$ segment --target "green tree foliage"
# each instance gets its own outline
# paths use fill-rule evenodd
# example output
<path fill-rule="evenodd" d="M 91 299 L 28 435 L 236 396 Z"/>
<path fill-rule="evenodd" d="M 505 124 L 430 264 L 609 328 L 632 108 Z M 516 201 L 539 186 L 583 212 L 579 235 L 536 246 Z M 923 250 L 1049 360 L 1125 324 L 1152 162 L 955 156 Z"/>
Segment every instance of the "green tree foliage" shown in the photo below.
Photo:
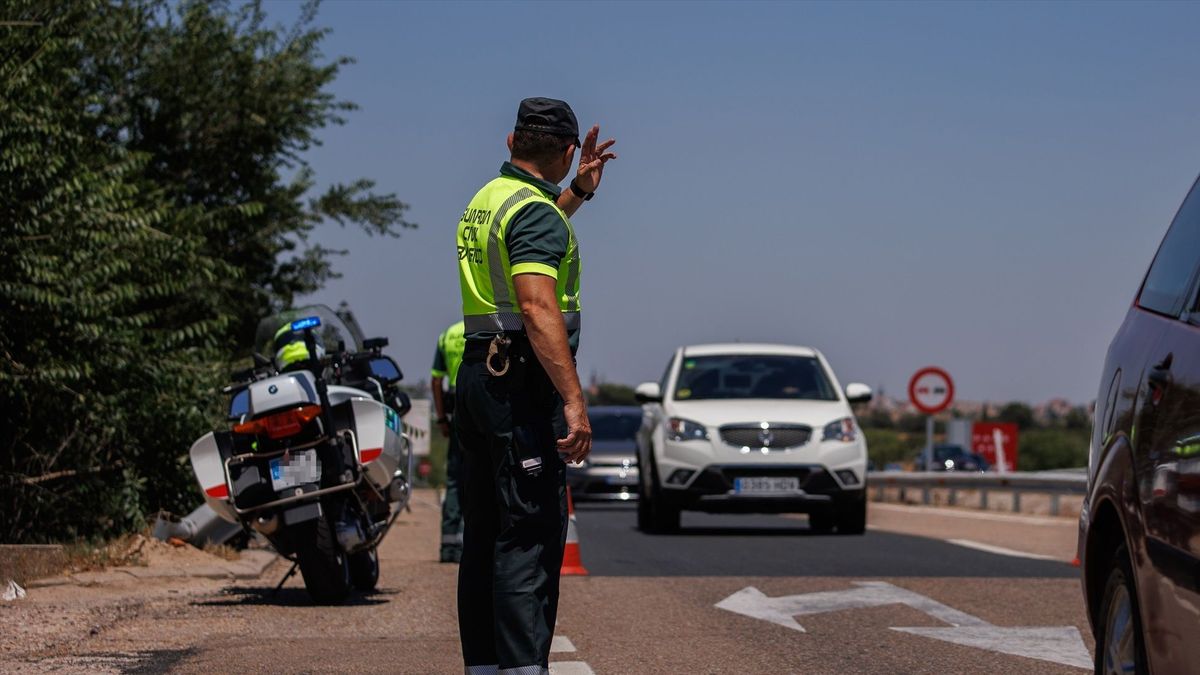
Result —
<path fill-rule="evenodd" d="M 202 229 L 207 219 L 203 209 L 174 210 L 137 184 L 149 158 L 103 142 L 96 132 L 95 94 L 82 83 L 80 66 L 86 59 L 77 30 L 97 8 L 77 2 L 55 11 L 30 2 L 25 15 L 38 24 L 0 27 L 0 258 L 6 261 L 0 283 L 0 417 L 0 512 L 0 536 L 5 541 L 45 539 L 128 527 L 139 522 L 146 502 L 177 503 L 188 485 L 174 463 L 180 453 L 181 429 L 193 432 L 206 421 L 214 381 L 212 337 L 227 329 L 229 318 L 211 306 L 216 296 L 203 290 L 231 271 L 224 262 L 204 255 L 200 238 L 179 233 Z"/>
<path fill-rule="evenodd" d="M 233 10 L 224 4 L 186 3 L 175 9 L 159 2 L 13 0 L 4 4 L 0 34 L 0 475 L 0 541 L 32 541 L 107 534 L 137 526 L 155 508 L 188 509 L 199 500 L 185 455 L 189 444 L 220 419 L 224 402 L 218 394 L 233 347 L 249 348 L 254 324 L 261 315 L 318 286 L 333 274 L 327 250 L 307 245 L 306 238 L 323 219 L 360 224 L 375 233 L 396 234 L 405 206 L 392 195 L 375 195 L 369 181 L 358 180 L 310 198 L 314 177 L 300 155 L 316 142 L 314 134 L 353 106 L 335 99 L 325 90 L 345 60 L 322 65 L 311 8 L 290 32 L 266 27 L 257 4 Z"/>
<path fill-rule="evenodd" d="M 1073 408 L 1068 412 L 1063 421 L 1064 426 L 1068 429 L 1079 430 L 1087 430 L 1091 428 L 1091 420 L 1086 407 L 1078 406 Z"/>
<path fill-rule="evenodd" d="M 1019 402 L 1010 402 L 1001 409 L 997 416 L 997 421 L 1017 424 L 1020 430 L 1032 429 L 1035 425 L 1035 420 L 1032 408 L 1027 404 Z"/>
<path fill-rule="evenodd" d="M 900 417 L 895 426 L 898 430 L 910 433 L 924 433 L 926 426 L 926 415 L 914 413 L 906 413 Z"/>
<path fill-rule="evenodd" d="M 200 205 L 211 217 L 200 232 L 207 252 L 230 263 L 240 275 L 224 279 L 219 289 L 234 318 L 229 336 L 241 348 L 249 347 L 258 318 L 291 304 L 296 296 L 314 291 L 335 274 L 330 261 L 335 251 L 308 242 L 313 229 L 323 221 L 359 225 L 374 234 L 393 236 L 412 224 L 403 218 L 407 206 L 391 194 L 374 194 L 374 182 L 364 179 L 334 184 L 314 197 L 315 176 L 303 153 L 320 142 L 316 135 L 325 126 L 344 124 L 344 114 L 357 108 L 353 103 L 336 99 L 327 89 L 349 57 L 325 62 L 319 44 L 328 31 L 314 27 L 316 3 L 307 4 L 297 24 L 289 29 L 268 26 L 260 1 L 233 8 L 224 2 L 184 2 L 176 8 L 160 0 L 132 1 L 113 5 L 86 35 L 88 52 L 95 57 L 88 70 L 89 82 L 103 103 L 98 110 L 105 141 L 151 157 L 143 175 L 181 209 Z"/>
<path fill-rule="evenodd" d="M 1085 429 L 1032 429 L 1020 432 L 1019 439 L 1018 471 L 1034 471 L 1082 467 L 1087 465 L 1089 444 L 1089 431 Z"/>
<path fill-rule="evenodd" d="M 633 406 L 640 405 L 636 400 L 633 388 L 622 384 L 602 383 L 596 386 L 595 392 L 590 390 L 587 393 L 589 405 L 598 406 L 602 405 L 623 406 Z"/>
<path fill-rule="evenodd" d="M 869 458 L 873 461 L 877 470 L 883 470 L 890 463 L 897 463 L 906 464 L 913 461 L 917 453 L 924 443 L 923 433 L 919 436 L 912 433 L 897 431 L 891 428 L 865 427 L 863 431 L 867 441 Z"/>

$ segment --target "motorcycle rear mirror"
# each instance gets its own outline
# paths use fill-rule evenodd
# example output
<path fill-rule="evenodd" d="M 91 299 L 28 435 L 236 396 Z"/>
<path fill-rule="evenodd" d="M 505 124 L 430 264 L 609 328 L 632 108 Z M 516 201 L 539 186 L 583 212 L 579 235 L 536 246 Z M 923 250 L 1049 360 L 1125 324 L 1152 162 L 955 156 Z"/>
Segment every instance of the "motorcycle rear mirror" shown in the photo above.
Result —
<path fill-rule="evenodd" d="M 394 360 L 387 356 L 380 356 L 371 359 L 369 363 L 370 370 L 372 377 L 378 380 L 385 385 L 390 385 L 401 381 L 403 377 L 402 373 Z"/>
<path fill-rule="evenodd" d="M 249 409 L 250 393 L 248 389 L 243 389 L 235 394 L 231 401 L 228 416 L 228 420 L 239 420 L 249 413 Z"/>
<path fill-rule="evenodd" d="M 363 346 L 365 350 L 381 349 L 389 345 L 389 341 L 387 337 L 377 337 L 375 338 L 370 338 L 363 341 Z"/>
<path fill-rule="evenodd" d="M 398 392 L 395 397 L 394 402 L 394 406 L 396 409 L 399 416 L 404 417 L 412 408 L 412 404 L 411 399 L 407 393 L 403 392 Z"/>

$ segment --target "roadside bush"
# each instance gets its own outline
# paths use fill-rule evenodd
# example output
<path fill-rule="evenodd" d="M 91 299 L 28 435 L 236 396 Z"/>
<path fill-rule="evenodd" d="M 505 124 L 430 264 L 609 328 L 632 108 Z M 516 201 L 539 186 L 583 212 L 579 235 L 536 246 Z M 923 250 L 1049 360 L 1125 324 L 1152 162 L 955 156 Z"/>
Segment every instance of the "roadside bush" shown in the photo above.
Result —
<path fill-rule="evenodd" d="M 868 445 L 868 456 L 874 463 L 876 470 L 883 470 L 889 462 L 907 463 L 912 461 L 917 451 L 924 443 L 924 432 L 918 435 L 907 432 L 873 427 L 863 429 Z"/>
<path fill-rule="evenodd" d="M 1082 467 L 1087 465 L 1089 442 L 1089 429 L 1028 429 L 1020 432 L 1019 445 L 1018 469 L 1022 471 L 1034 471 Z"/>
<path fill-rule="evenodd" d="M 0 371 L 0 544 L 110 536 L 136 528 L 156 509 L 188 510 L 200 500 L 185 454 L 192 441 L 222 420 L 220 387 L 236 354 L 249 354 L 255 322 L 334 277 L 330 251 L 307 241 L 314 228 L 326 221 L 355 224 L 374 234 L 397 235 L 407 206 L 363 178 L 311 195 L 316 179 L 304 156 L 322 127 L 339 123 L 353 105 L 326 91 L 348 59 L 326 60 L 318 47 L 327 31 L 313 27 L 316 5 L 308 4 L 293 27 L 268 27 L 260 3 L 129 0 L 10 0 L 0 28 Z"/>

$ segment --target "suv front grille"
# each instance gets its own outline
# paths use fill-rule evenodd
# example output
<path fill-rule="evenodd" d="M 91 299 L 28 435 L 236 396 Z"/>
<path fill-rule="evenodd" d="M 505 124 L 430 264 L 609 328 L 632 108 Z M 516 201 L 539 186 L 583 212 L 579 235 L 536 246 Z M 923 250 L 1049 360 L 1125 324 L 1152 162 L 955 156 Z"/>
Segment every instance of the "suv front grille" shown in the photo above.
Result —
<path fill-rule="evenodd" d="M 805 445 L 812 437 L 812 428 L 804 425 L 778 424 L 767 423 L 765 427 L 761 424 L 727 425 L 720 427 L 719 431 L 722 441 L 734 447 L 766 448 L 770 450 L 782 450 Z"/>

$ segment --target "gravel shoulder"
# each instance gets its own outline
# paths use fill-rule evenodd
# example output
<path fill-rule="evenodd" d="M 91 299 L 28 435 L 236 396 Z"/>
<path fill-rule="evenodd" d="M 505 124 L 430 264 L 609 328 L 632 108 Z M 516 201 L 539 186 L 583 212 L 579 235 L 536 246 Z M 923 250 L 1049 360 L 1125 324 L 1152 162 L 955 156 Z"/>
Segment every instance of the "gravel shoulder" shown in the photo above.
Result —
<path fill-rule="evenodd" d="M 327 640 L 335 638 L 352 642 L 362 637 L 362 627 L 370 624 L 399 639 L 423 638 L 413 643 L 442 666 L 460 666 L 453 595 L 457 566 L 436 563 L 440 506 L 435 492 L 423 489 L 414 496 L 412 513 L 402 514 L 381 548 L 382 582 L 377 593 L 355 596 L 341 609 L 311 606 L 298 573 L 275 595 L 274 589 L 291 565 L 268 551 L 244 551 L 238 561 L 228 561 L 192 548 L 174 552 L 155 545 L 144 565 L 59 576 L 30 583 L 26 599 L 0 605 L 0 672 L 42 673 L 229 672 L 233 668 L 245 672 L 345 671 L 346 645 L 331 649 Z M 382 653 L 372 662 L 392 665 L 379 672 L 395 672 L 395 660 Z M 396 649 L 394 642 L 370 638 L 366 647 Z M 266 635 L 272 648 L 263 649 Z"/>
<path fill-rule="evenodd" d="M 873 502 L 869 506 L 869 527 L 882 531 L 948 540 L 965 540 L 1068 562 L 1076 556 L 1078 529 L 1078 518 L 1041 515 L 1009 514 L 963 508 L 914 506 Z"/>

